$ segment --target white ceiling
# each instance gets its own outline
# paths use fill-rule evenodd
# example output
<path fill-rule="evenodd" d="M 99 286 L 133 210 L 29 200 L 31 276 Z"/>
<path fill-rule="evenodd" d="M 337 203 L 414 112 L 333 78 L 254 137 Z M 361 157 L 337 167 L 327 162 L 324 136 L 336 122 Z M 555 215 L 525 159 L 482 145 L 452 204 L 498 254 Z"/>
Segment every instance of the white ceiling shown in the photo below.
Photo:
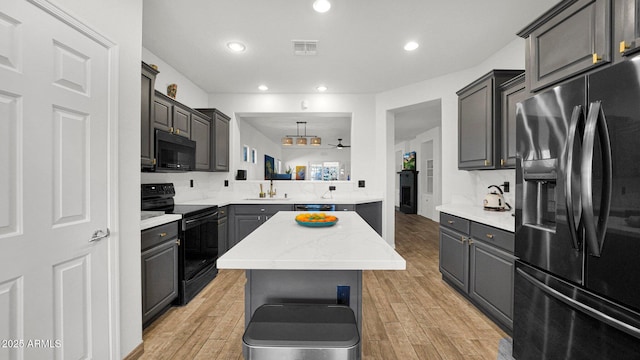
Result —
<path fill-rule="evenodd" d="M 377 93 L 471 67 L 482 61 L 518 37 L 514 34 L 555 4 L 558 0 L 374 0 L 331 0 L 332 9 L 323 15 L 312 10 L 312 0 L 144 0 L 143 29 L 143 46 L 185 75 L 208 93 L 255 93 L 259 84 L 268 84 L 271 93 L 313 93 L 318 83 L 326 84 L 329 93 Z M 291 40 L 318 40 L 318 55 L 314 57 L 293 55 Z M 227 50 L 226 43 L 233 40 L 242 41 L 248 47 L 245 52 L 236 55 Z M 417 41 L 421 46 L 414 52 L 403 51 L 403 45 L 410 40 Z"/>
<path fill-rule="evenodd" d="M 350 114 L 341 113 L 245 113 L 237 113 L 236 118 L 249 124 L 272 141 L 277 144 L 281 143 L 281 138 L 287 135 L 304 135 L 305 130 L 304 125 L 297 125 L 298 120 L 307 122 L 306 127 L 306 132 L 307 136 L 314 135 L 320 137 L 322 142 L 321 146 L 313 148 L 333 148 L 330 144 L 337 145 L 339 137 L 343 139 L 342 145 L 351 145 L 351 118 Z"/>
<path fill-rule="evenodd" d="M 413 139 L 419 134 L 440 125 L 441 121 L 441 100 L 434 100 L 428 102 L 417 104 L 401 109 L 394 111 L 394 116 L 395 120 L 394 127 L 395 133 L 394 144 Z"/>

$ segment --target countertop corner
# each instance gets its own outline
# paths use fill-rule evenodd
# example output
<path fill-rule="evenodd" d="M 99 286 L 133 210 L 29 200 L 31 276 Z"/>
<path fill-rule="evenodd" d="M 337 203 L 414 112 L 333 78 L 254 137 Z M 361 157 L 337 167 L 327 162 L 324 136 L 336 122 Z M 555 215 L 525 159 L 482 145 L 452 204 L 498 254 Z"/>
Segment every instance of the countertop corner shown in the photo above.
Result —
<path fill-rule="evenodd" d="M 464 218 L 469 220 L 498 228 L 506 231 L 515 232 L 515 220 L 514 211 L 512 210 L 501 212 L 484 210 L 484 207 L 465 204 L 444 204 L 436 207 L 436 210 L 452 215 Z"/>

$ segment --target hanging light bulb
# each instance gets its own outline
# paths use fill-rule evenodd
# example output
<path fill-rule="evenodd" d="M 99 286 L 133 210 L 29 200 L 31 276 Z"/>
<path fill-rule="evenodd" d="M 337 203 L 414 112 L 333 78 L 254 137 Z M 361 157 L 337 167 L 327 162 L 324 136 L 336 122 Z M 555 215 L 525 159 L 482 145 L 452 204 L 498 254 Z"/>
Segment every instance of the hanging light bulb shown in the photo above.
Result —
<path fill-rule="evenodd" d="M 299 146 L 306 146 L 307 144 L 307 138 L 303 137 L 299 137 L 298 139 L 297 137 L 296 144 Z"/>
<path fill-rule="evenodd" d="M 293 145 L 293 138 L 286 136 L 288 137 L 283 137 L 281 140 L 282 145 L 286 146 L 290 146 Z"/>

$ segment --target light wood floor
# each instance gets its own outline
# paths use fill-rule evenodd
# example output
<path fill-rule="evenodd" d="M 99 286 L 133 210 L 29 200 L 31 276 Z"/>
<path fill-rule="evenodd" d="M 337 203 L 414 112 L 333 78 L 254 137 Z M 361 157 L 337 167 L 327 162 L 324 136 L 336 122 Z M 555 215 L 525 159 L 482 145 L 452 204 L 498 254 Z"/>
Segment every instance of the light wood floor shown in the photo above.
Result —
<path fill-rule="evenodd" d="M 396 212 L 396 249 L 407 261 L 407 271 L 365 271 L 363 275 L 363 320 L 362 351 L 363 359 L 398 360 L 413 359 L 496 359 L 499 339 L 508 336 L 461 296 L 442 281 L 438 268 L 438 224 L 421 216 Z M 241 339 L 244 329 L 244 271 L 221 270 L 214 280 L 194 299 L 186 306 L 172 308 L 143 332 L 144 354 L 140 359 L 242 359 Z"/>

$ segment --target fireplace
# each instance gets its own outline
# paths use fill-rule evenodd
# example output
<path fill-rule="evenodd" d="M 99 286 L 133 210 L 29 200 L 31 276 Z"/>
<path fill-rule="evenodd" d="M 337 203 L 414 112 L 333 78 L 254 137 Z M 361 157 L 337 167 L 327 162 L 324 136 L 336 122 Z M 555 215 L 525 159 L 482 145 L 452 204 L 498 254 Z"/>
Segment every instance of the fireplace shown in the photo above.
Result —
<path fill-rule="evenodd" d="M 418 171 L 412 170 L 404 170 L 399 172 L 400 180 L 400 205 L 399 210 L 404 213 L 409 214 L 413 214 L 417 213 L 417 177 Z"/>

